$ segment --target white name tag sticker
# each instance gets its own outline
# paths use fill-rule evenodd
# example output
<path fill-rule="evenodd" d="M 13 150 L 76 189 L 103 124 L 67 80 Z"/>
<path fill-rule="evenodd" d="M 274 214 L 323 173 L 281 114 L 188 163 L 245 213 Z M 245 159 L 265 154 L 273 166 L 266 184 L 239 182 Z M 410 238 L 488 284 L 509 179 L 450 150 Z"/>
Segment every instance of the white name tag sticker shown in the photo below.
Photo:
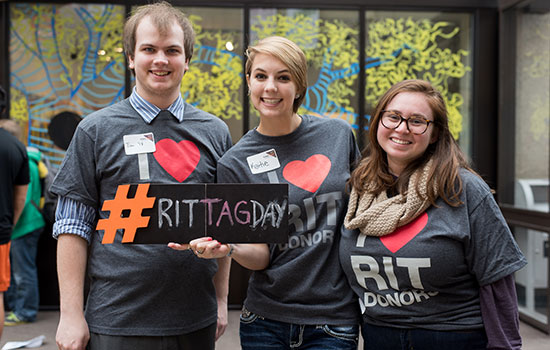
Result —
<path fill-rule="evenodd" d="M 258 174 L 274 170 L 280 167 L 280 165 L 275 149 L 272 149 L 247 157 L 247 162 L 252 173 L 254 174 Z"/>
<path fill-rule="evenodd" d="M 126 155 L 130 155 L 148 153 L 152 153 L 156 151 L 156 148 L 154 140 L 154 136 L 151 132 L 149 133 L 140 134 L 124 135 L 123 137 L 124 147 Z"/>

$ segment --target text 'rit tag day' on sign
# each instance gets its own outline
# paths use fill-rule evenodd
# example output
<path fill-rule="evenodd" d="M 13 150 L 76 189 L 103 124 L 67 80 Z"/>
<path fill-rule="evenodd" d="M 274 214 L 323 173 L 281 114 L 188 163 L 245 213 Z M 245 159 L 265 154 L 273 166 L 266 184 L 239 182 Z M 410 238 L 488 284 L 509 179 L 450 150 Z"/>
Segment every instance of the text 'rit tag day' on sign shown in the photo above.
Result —
<path fill-rule="evenodd" d="M 114 199 L 103 201 L 101 218 L 97 224 L 96 229 L 103 232 L 102 244 L 116 243 L 165 244 L 170 242 L 185 243 L 200 237 L 209 236 L 223 243 L 286 243 L 288 239 L 288 184 L 145 184 L 118 185 Z"/>

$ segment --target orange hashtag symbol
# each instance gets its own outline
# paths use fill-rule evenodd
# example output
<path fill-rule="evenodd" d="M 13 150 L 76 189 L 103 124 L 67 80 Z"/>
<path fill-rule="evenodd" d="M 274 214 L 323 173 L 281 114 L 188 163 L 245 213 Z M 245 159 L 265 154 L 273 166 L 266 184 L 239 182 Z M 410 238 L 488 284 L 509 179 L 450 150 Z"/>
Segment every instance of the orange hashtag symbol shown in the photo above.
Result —
<path fill-rule="evenodd" d="M 150 216 L 142 216 L 142 210 L 152 208 L 156 197 L 147 197 L 148 190 L 150 184 L 139 184 L 134 198 L 128 198 L 128 194 L 130 185 L 122 185 L 118 186 L 114 200 L 104 200 L 102 211 L 111 211 L 108 218 L 98 220 L 96 230 L 106 230 L 101 244 L 110 244 L 114 242 L 116 231 L 118 229 L 124 229 L 122 243 L 133 242 L 137 228 L 147 227 L 149 222 Z M 122 216 L 123 210 L 127 210 L 130 214 L 126 217 Z"/>

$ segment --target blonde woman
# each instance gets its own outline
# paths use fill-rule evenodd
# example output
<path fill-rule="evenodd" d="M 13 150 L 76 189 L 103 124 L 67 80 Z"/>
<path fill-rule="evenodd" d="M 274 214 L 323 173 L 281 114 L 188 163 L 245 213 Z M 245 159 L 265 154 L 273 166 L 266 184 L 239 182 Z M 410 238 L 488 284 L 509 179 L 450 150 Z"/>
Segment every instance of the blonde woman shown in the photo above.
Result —
<path fill-rule="evenodd" d="M 217 182 L 236 183 L 289 183 L 289 243 L 272 245 L 260 244 L 223 244 L 206 238 L 192 241 L 190 245 L 200 258 L 220 257 L 228 254 L 243 266 L 253 270 L 241 318 L 240 333 L 242 350 L 278 349 L 325 349 L 352 350 L 357 348 L 359 315 L 357 302 L 345 278 L 338 259 L 338 243 L 347 203 L 345 184 L 349 177 L 352 165 L 359 155 L 351 128 L 345 121 L 298 114 L 298 109 L 305 97 L 307 85 L 307 63 L 302 50 L 293 42 L 281 37 L 270 37 L 247 49 L 246 75 L 252 103 L 261 116 L 259 126 L 248 133 L 219 160 L 217 170 Z M 267 152 L 275 157 L 268 171 L 252 173 L 247 160 Z"/>

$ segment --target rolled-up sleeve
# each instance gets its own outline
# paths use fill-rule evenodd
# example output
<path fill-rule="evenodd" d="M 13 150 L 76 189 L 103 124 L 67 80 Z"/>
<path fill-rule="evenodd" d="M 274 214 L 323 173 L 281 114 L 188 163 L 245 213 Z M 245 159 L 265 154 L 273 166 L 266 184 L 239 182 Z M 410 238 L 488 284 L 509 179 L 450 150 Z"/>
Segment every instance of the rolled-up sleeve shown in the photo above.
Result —
<path fill-rule="evenodd" d="M 96 212 L 95 208 L 64 196 L 60 196 L 58 201 L 52 235 L 56 240 L 60 234 L 74 234 L 86 240 L 90 245 L 92 232 L 95 230 Z"/>

